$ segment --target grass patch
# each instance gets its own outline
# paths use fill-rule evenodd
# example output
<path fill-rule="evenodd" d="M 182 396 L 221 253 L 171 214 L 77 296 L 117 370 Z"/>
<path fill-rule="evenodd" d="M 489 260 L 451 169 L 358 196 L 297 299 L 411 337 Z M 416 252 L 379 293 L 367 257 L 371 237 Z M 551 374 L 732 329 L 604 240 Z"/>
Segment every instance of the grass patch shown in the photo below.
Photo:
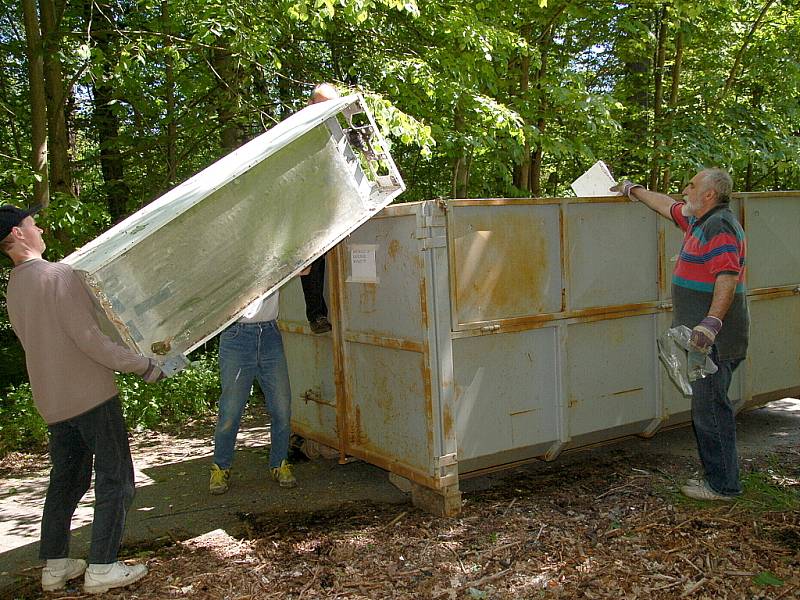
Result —
<path fill-rule="evenodd" d="M 742 508 L 754 513 L 800 511 L 800 479 L 786 474 L 778 467 L 746 473 L 742 477 L 743 493 L 733 503 L 727 502 L 705 501 L 688 498 L 681 493 L 679 489 L 683 482 L 672 481 L 668 483 L 663 482 L 654 486 L 654 493 L 678 506 L 701 507 L 731 505 L 735 503 L 737 507 Z"/>
<path fill-rule="evenodd" d="M 789 477 L 773 469 L 769 469 L 765 471 L 757 471 L 749 473 L 742 478 L 744 490 L 742 496 L 736 501 L 739 505 L 755 512 L 783 512 L 800 510 L 800 481 Z"/>

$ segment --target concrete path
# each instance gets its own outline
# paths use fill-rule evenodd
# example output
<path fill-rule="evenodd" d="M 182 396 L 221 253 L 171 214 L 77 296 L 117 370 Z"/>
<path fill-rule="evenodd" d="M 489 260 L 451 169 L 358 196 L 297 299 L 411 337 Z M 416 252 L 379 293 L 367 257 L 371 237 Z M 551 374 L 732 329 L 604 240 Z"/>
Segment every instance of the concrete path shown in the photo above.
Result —
<path fill-rule="evenodd" d="M 406 503 L 410 499 L 389 482 L 385 471 L 359 461 L 341 465 L 332 460 L 316 460 L 295 465 L 299 486 L 293 490 L 283 490 L 269 479 L 267 467 L 269 428 L 257 425 L 251 418 L 240 431 L 231 489 L 226 495 L 212 496 L 207 493 L 208 472 L 212 451 L 211 437 L 174 437 L 157 434 L 136 436 L 132 448 L 137 471 L 137 495 L 128 518 L 124 543 L 128 547 L 150 547 L 158 545 L 160 540 L 188 539 L 220 528 L 234 536 L 243 531 L 246 513 L 310 511 L 336 507 L 355 502 Z M 47 483 L 46 471 L 3 480 L 0 492 L 0 597 L 8 597 L 22 582 L 39 579 L 38 541 L 40 517 Z M 743 460 L 773 452 L 781 447 L 800 449 L 800 400 L 784 399 L 739 417 L 739 448 Z M 587 460 L 605 453 L 623 450 L 646 466 L 648 455 L 697 456 L 690 428 L 661 432 L 649 440 L 634 438 L 601 448 L 566 454 L 559 461 Z M 72 556 L 85 556 L 88 549 L 93 497 L 91 491 L 81 504 L 74 518 Z M 498 477 L 514 476 L 510 473 L 491 475 L 461 482 L 463 491 L 486 489 Z M 533 463 L 525 469 L 537 469 L 546 463 Z"/>

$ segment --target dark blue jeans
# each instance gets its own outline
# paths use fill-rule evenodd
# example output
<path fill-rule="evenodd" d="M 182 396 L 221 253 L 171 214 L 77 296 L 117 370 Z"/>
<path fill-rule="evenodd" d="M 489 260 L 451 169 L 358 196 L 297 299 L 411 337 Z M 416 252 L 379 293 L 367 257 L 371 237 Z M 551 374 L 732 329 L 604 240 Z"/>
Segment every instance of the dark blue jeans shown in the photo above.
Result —
<path fill-rule="evenodd" d="M 301 283 L 304 294 L 306 306 L 306 313 L 308 321 L 312 322 L 321 316 L 327 317 L 328 311 L 324 298 L 325 254 L 311 264 L 311 269 L 308 275 L 301 276 Z"/>
<path fill-rule="evenodd" d="M 735 409 L 727 395 L 733 373 L 741 361 L 740 359 L 724 361 L 718 361 L 717 348 L 713 347 L 711 356 L 718 369 L 717 373 L 692 383 L 693 396 L 692 401 L 692 418 L 699 454 L 705 473 L 705 477 L 711 489 L 719 494 L 733 496 L 741 493 L 736 437 Z"/>
<path fill-rule="evenodd" d="M 281 335 L 275 320 L 266 322 L 246 323 L 236 322 L 223 331 L 220 337 L 219 356 L 221 385 L 222 389 L 218 410 L 218 420 L 215 432 L 214 463 L 222 469 L 230 468 L 233 460 L 235 444 L 243 412 L 249 397 L 253 383 L 256 379 L 265 396 L 267 410 L 271 417 L 270 467 L 279 467 L 288 455 L 291 422 L 291 396 L 288 370 Z"/>
<path fill-rule="evenodd" d="M 117 396 L 79 416 L 49 426 L 51 467 L 50 480 L 45 502 L 41 528 L 40 559 L 67 558 L 69 551 L 71 520 L 78 503 L 90 486 L 93 462 L 95 474 L 95 503 L 91 542 L 88 560 L 89 564 L 106 564 L 115 562 L 121 542 L 126 516 L 134 495 L 134 473 L 126 429 L 119 400 Z"/>

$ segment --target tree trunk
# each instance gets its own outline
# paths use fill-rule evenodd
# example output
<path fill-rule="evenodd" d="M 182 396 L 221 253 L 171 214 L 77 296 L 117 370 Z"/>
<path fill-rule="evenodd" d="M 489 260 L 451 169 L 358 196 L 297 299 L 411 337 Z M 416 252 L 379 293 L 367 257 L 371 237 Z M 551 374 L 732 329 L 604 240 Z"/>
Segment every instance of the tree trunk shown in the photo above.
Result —
<path fill-rule="evenodd" d="M 66 125 L 66 116 L 65 111 L 67 94 L 64 85 L 59 51 L 60 39 L 59 25 L 63 9 L 63 2 L 57 3 L 53 0 L 39 0 L 43 46 L 43 63 L 45 78 L 45 94 L 47 109 L 47 121 L 50 167 L 50 186 L 52 191 L 75 195 L 70 164 L 70 150 Z"/>
<path fill-rule="evenodd" d="M 43 57 L 43 51 L 35 0 L 23 0 L 23 11 L 26 34 L 29 79 L 31 106 L 31 166 L 38 178 L 34 185 L 34 193 L 33 204 L 40 204 L 45 207 L 49 202 L 49 190 L 47 156 L 47 117 L 45 91 Z"/>
<path fill-rule="evenodd" d="M 167 127 L 165 144 L 166 152 L 166 187 L 169 188 L 175 180 L 177 175 L 177 137 L 175 83 L 174 70 L 174 60 L 168 51 L 165 55 L 165 73 L 164 94 L 166 102 L 166 119 Z M 169 0 L 162 0 L 161 9 L 161 15 L 164 31 L 167 35 L 165 45 L 168 49 L 173 45 L 169 8 Z"/>
<path fill-rule="evenodd" d="M 670 165 L 672 156 L 673 122 L 676 109 L 677 110 L 679 91 L 679 82 L 682 64 L 683 48 L 683 31 L 679 29 L 676 37 L 675 46 L 675 52 L 671 76 L 672 77 L 670 98 L 669 103 L 669 114 L 667 126 L 667 137 L 666 141 L 667 151 L 661 185 L 660 189 L 665 193 L 669 192 L 671 169 Z"/>
<path fill-rule="evenodd" d="M 541 182 L 543 158 L 543 148 L 541 140 L 547 125 L 546 117 L 547 101 L 543 87 L 543 81 L 547 71 L 548 51 L 553 39 L 555 21 L 551 20 L 539 37 L 540 58 L 540 66 L 536 76 L 536 85 L 538 105 L 538 111 L 537 128 L 539 132 L 539 137 L 533 155 L 530 173 L 529 189 L 532 197 L 541 197 Z"/>
<path fill-rule="evenodd" d="M 663 5 L 659 15 L 659 31 L 655 61 L 654 80 L 653 131 L 653 148 L 651 168 L 648 189 L 658 191 L 659 172 L 661 161 L 659 156 L 661 143 L 660 139 L 662 120 L 663 80 L 663 71 L 665 62 L 667 30 L 667 6 Z"/>
<path fill-rule="evenodd" d="M 515 170 L 514 177 L 514 186 L 520 189 L 529 190 L 529 183 L 531 163 L 531 146 L 527 135 L 524 143 L 522 160 Z M 520 58 L 519 65 L 520 76 L 519 93 L 524 105 L 529 90 L 530 74 L 530 55 L 525 55 Z M 525 25 L 521 32 L 523 37 L 527 40 L 530 38 L 531 29 L 529 25 Z"/>
<path fill-rule="evenodd" d="M 100 160 L 107 206 L 114 222 L 127 214 L 130 197 L 130 189 L 124 178 L 124 162 L 119 146 L 119 120 L 114 110 L 113 102 L 117 97 L 116 91 L 111 83 L 111 73 L 116 52 L 114 46 L 113 34 L 109 31 L 114 28 L 112 22 L 113 10 L 106 0 L 84 0 L 84 14 L 87 28 L 92 39 L 105 58 L 103 65 L 103 77 L 95 79 L 92 85 L 93 97 L 93 109 L 92 122 L 96 131 L 100 152 Z M 98 7 L 108 22 L 97 28 L 92 27 L 94 6 Z"/>
<path fill-rule="evenodd" d="M 744 39 L 737 53 L 733 64 L 722 90 L 719 95 L 715 104 L 714 109 L 720 106 L 726 95 L 732 86 L 742 59 L 749 45 L 762 22 L 768 10 L 776 0 L 767 0 L 755 22 L 752 25 L 748 33 Z"/>
<path fill-rule="evenodd" d="M 751 105 L 754 115 L 758 113 L 764 89 L 760 84 L 756 83 L 751 92 Z M 754 184 L 753 181 L 753 164 L 751 155 L 748 155 L 748 159 L 745 176 L 744 187 L 744 192 L 749 192 L 753 191 Z"/>
<path fill-rule="evenodd" d="M 239 115 L 240 101 L 240 83 L 239 70 L 236 64 L 236 59 L 229 50 L 213 49 L 212 54 L 212 64 L 218 78 L 222 91 L 217 108 L 218 119 L 221 126 L 221 144 L 224 151 L 229 152 L 239 147 L 244 139 L 244 132 L 237 119 Z M 223 48 L 226 46 L 224 39 L 219 38 L 216 45 Z"/>
<path fill-rule="evenodd" d="M 453 198 L 466 198 L 469 174 L 469 158 L 466 149 L 462 144 L 454 160 L 452 179 L 452 194 Z M 461 98 L 457 99 L 454 115 L 454 130 L 460 134 L 465 130 L 466 123 L 464 115 L 464 110 Z"/>

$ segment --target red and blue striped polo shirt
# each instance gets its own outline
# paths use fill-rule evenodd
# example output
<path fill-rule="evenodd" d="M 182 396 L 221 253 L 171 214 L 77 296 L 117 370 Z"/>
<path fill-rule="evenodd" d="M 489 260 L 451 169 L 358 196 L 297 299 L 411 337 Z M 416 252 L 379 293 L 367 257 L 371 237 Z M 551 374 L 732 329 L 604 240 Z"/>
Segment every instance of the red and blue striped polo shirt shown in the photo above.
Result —
<path fill-rule="evenodd" d="M 746 243 L 744 231 L 726 204 L 717 205 L 700 218 L 684 216 L 682 212 L 683 203 L 676 201 L 669 210 L 673 220 L 684 232 L 684 240 L 673 272 L 672 289 L 674 312 L 674 325 L 682 324 L 692 328 L 706 316 L 711 305 L 716 277 L 722 274 L 732 274 L 738 277 L 733 301 L 723 321 L 723 326 L 716 340 L 720 360 L 744 358 L 748 344 L 749 316 L 746 299 L 745 275 Z"/>

